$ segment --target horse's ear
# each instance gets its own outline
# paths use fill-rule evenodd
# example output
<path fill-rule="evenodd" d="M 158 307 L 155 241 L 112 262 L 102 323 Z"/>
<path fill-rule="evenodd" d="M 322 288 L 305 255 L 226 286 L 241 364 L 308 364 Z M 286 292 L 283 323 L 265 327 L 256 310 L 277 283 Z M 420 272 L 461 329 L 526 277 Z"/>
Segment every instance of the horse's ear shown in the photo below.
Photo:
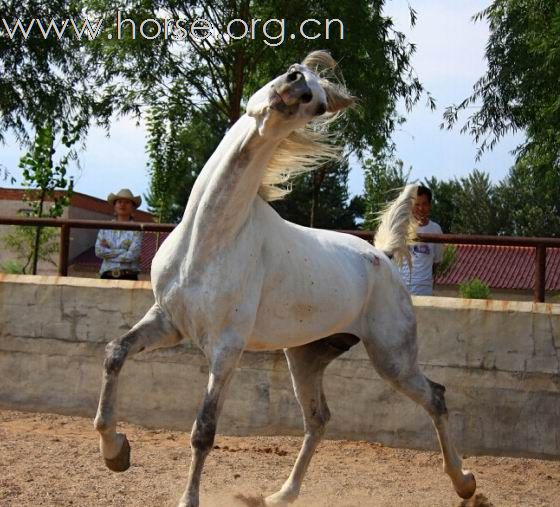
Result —
<path fill-rule="evenodd" d="M 327 112 L 334 113 L 351 106 L 355 103 L 355 98 L 341 85 L 336 84 L 327 78 L 326 74 L 331 74 L 334 78 L 337 64 L 328 51 L 320 50 L 308 54 L 302 63 L 317 74 L 322 76 L 320 83 L 326 93 L 327 99 Z"/>
<path fill-rule="evenodd" d="M 344 89 L 326 80 L 322 80 L 321 83 L 327 98 L 327 112 L 334 113 L 352 106 L 356 101 L 355 97 L 351 95 Z"/>
<path fill-rule="evenodd" d="M 336 62 L 329 52 L 324 50 L 320 50 L 318 51 L 314 51 L 308 54 L 302 63 L 304 65 L 315 72 L 318 73 L 324 70 L 333 70 L 337 66 Z"/>

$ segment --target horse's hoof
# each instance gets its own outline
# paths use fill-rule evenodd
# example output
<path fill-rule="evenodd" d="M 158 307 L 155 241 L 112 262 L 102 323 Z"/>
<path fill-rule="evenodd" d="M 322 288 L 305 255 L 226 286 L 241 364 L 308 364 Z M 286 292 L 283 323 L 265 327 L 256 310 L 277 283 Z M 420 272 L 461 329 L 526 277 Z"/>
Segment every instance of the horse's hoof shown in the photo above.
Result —
<path fill-rule="evenodd" d="M 475 478 L 473 474 L 469 472 L 466 472 L 463 477 L 462 483 L 459 488 L 456 485 L 456 491 L 459 496 L 464 499 L 468 499 L 472 497 L 475 492 L 477 487 Z"/>
<path fill-rule="evenodd" d="M 265 507 L 287 507 L 297 499 L 298 494 L 291 494 L 282 490 L 278 492 L 265 498 L 264 503 Z"/>
<path fill-rule="evenodd" d="M 118 455 L 111 459 L 104 458 L 105 464 L 109 469 L 115 472 L 123 472 L 127 470 L 130 466 L 130 446 L 128 441 L 125 435 L 124 436 L 123 443 Z"/>

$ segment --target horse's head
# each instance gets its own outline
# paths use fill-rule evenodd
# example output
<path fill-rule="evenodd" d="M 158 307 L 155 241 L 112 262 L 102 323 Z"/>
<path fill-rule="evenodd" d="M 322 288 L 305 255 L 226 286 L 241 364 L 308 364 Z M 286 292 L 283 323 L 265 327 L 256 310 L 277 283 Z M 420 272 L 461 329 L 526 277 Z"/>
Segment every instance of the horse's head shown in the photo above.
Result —
<path fill-rule="evenodd" d="M 272 132 L 280 135 L 302 127 L 310 121 L 327 113 L 335 113 L 353 104 L 354 98 L 341 86 L 321 76 L 322 69 L 333 70 L 337 64 L 327 51 L 317 51 L 309 54 L 302 63 L 290 65 L 285 73 L 279 76 L 259 90 L 250 98 L 247 107 L 247 114 L 257 120 L 259 133 Z"/>

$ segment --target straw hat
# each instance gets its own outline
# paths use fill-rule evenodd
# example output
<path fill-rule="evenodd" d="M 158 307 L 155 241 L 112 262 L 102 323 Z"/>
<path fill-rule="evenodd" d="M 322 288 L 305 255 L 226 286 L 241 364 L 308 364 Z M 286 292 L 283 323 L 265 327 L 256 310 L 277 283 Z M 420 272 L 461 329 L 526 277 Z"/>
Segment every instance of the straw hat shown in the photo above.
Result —
<path fill-rule="evenodd" d="M 109 204 L 113 205 L 117 199 L 125 199 L 131 201 L 137 209 L 140 205 L 142 201 L 141 196 L 134 196 L 132 192 L 128 188 L 123 188 L 117 194 L 110 193 L 107 199 Z"/>

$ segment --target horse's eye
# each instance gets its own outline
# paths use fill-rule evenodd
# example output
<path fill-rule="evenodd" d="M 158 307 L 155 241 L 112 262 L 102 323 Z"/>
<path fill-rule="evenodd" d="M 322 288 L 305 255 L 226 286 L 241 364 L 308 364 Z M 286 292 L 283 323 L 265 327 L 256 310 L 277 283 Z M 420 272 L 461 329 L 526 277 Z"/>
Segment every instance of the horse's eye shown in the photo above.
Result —
<path fill-rule="evenodd" d="M 322 103 L 317 107 L 316 114 L 317 115 L 323 115 L 326 111 L 326 105 L 323 103 Z"/>

